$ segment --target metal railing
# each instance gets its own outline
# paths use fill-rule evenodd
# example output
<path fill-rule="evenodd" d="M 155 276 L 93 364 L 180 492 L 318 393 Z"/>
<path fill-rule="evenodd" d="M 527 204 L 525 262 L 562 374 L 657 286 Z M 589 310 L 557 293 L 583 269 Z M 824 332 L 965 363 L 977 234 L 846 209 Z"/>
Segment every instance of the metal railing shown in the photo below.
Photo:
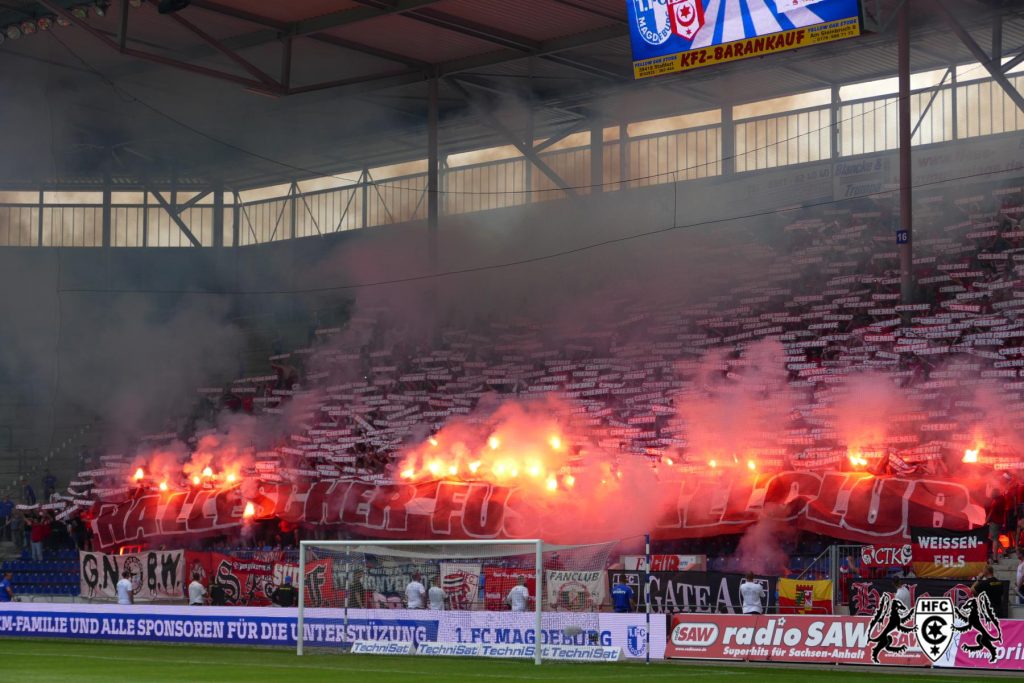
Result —
<path fill-rule="evenodd" d="M 283 196 L 244 201 L 235 193 L 234 201 L 224 205 L 221 222 L 211 202 L 180 205 L 173 216 L 155 201 L 138 204 L 110 204 L 109 237 L 105 235 L 103 203 L 49 204 L 41 193 L 38 203 L 0 203 L 0 246 L 123 247 L 187 247 L 193 245 L 176 220 L 187 226 L 201 246 L 244 246 L 425 219 L 427 211 L 427 176 L 425 172 L 378 179 L 363 170 L 355 181 L 335 188 L 300 192 L 294 182 Z M 746 118 L 727 125 L 715 124 L 632 137 L 610 140 L 602 142 L 601 178 L 592 178 L 591 145 L 539 152 L 538 157 L 578 195 L 590 194 L 599 183 L 604 192 L 704 178 L 730 172 L 742 173 L 892 150 L 898 148 L 898 97 L 892 94 L 841 101 L 836 88 L 830 104 Z M 952 68 L 937 85 L 912 92 L 913 145 L 927 145 L 1024 130 L 1024 115 L 990 77 L 958 83 Z M 440 174 L 440 211 L 445 215 L 457 215 L 566 198 L 567 193 L 546 173 L 521 156 L 449 168 L 443 164 Z M 1010 75 L 1010 82 L 1024 90 L 1024 75 Z"/>

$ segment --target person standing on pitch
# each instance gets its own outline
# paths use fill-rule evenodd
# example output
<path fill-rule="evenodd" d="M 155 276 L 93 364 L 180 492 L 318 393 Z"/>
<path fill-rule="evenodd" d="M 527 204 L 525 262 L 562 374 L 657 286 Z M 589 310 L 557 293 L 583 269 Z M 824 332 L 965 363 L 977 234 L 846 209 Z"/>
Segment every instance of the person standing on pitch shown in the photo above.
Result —
<path fill-rule="evenodd" d="M 125 570 L 122 574 L 122 578 L 116 583 L 117 600 L 119 605 L 131 605 L 135 602 L 132 590 L 132 586 L 131 575 L 129 571 Z"/>
<path fill-rule="evenodd" d="M 743 614 L 760 615 L 764 613 L 764 607 L 763 602 L 766 596 L 766 592 L 763 586 L 754 580 L 754 576 L 752 572 L 748 572 L 743 582 L 741 583 L 740 590 Z"/>
<path fill-rule="evenodd" d="M 429 610 L 441 611 L 444 610 L 445 591 L 436 584 L 432 584 L 428 591 Z"/>
<path fill-rule="evenodd" d="M 192 582 L 188 585 L 189 603 L 190 606 L 201 606 L 205 604 L 207 593 L 206 589 L 200 581 L 198 577 L 192 579 Z"/>
<path fill-rule="evenodd" d="M 410 609 L 423 609 L 425 606 L 426 590 L 421 581 L 421 576 L 418 572 L 412 575 L 412 580 L 407 584 L 406 591 L 407 607 Z"/>
<path fill-rule="evenodd" d="M 631 587 L 620 581 L 612 585 L 611 594 L 614 612 L 619 613 L 624 613 L 631 612 L 635 603 L 634 596 L 634 592 Z"/>
<path fill-rule="evenodd" d="M 285 576 L 282 584 L 276 588 L 271 597 L 272 601 L 279 606 L 284 607 L 292 607 L 296 605 L 297 591 L 293 584 L 291 576 Z"/>
<path fill-rule="evenodd" d="M 12 585 L 12 573 L 8 571 L 3 574 L 3 580 L 0 580 L 0 602 L 10 602 L 14 600 L 14 595 Z"/>
<path fill-rule="evenodd" d="M 518 581 L 518 585 L 512 588 L 504 601 L 510 606 L 512 612 L 526 612 L 528 608 L 528 604 L 530 596 L 526 584 L 526 576 L 521 576 Z"/>

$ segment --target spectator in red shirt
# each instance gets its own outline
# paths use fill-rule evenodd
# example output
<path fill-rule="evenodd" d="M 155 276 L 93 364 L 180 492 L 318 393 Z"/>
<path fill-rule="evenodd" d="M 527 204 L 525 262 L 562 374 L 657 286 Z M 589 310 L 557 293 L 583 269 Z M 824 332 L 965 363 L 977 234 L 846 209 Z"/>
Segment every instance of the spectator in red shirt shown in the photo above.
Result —
<path fill-rule="evenodd" d="M 34 561 L 43 561 L 43 544 L 49 536 L 51 530 L 50 523 L 46 516 L 42 515 L 31 522 L 31 530 L 30 534 L 31 548 L 31 554 Z"/>

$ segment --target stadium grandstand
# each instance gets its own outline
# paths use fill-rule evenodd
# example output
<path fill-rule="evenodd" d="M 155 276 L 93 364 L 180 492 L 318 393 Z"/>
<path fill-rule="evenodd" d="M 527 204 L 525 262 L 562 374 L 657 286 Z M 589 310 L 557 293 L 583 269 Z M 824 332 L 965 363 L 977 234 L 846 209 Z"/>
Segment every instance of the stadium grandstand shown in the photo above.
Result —
<path fill-rule="evenodd" d="M 918 669 L 968 679 L 1024 669 L 1024 213 L 1024 3 L 1005 0 L 10 0 L 0 4 L 0 617 L 0 649 L 15 680 L 239 680 L 260 676 L 314 680 L 349 672 L 384 682 L 413 675 L 555 680 L 658 676 L 749 676 L 754 672 L 791 681 L 852 674 L 886 680 Z"/>

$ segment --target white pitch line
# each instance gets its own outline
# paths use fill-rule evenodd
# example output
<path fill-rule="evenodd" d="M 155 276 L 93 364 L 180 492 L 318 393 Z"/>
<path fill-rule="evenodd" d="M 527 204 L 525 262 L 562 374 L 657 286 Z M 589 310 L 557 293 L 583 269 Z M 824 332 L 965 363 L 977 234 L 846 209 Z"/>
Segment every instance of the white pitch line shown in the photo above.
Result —
<path fill-rule="evenodd" d="M 274 669 L 301 669 L 339 672 L 339 671 L 364 673 L 417 674 L 415 670 L 407 669 L 367 668 L 355 668 L 347 665 L 319 666 L 304 663 L 297 658 L 294 663 L 264 663 L 248 662 L 242 663 L 211 660 L 188 660 L 175 658 L 173 664 L 178 665 L 214 666 L 229 667 L 241 666 Z M 58 657 L 104 661 L 154 663 L 152 658 L 144 657 L 110 656 L 87 654 L 57 653 L 37 653 L 20 650 L 0 650 L 0 654 L 9 665 L 11 657 L 38 657 L 47 658 Z M 715 676 L 746 676 L 749 672 L 717 671 L 703 670 L 692 672 L 674 670 L 654 673 L 646 670 L 641 674 L 645 678 L 667 678 Z M 513 674 L 488 674 L 476 672 L 445 672 L 447 677 L 475 679 L 479 678 L 533 680 L 543 681 L 551 680 L 551 676 L 537 676 Z M 606 675 L 587 673 L 587 680 L 622 678 L 625 672 L 620 671 Z"/>

